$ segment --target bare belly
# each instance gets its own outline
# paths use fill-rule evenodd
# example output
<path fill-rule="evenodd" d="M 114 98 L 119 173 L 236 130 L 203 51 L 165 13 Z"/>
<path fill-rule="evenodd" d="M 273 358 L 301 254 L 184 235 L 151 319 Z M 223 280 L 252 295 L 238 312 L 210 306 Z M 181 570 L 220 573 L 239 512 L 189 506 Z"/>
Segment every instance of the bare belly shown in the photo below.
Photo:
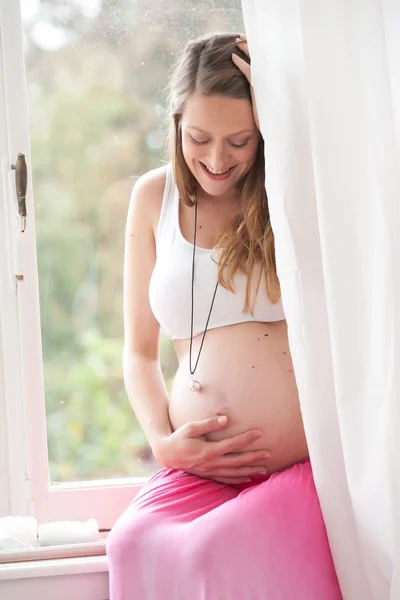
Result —
<path fill-rule="evenodd" d="M 174 429 L 190 421 L 199 420 L 221 413 L 228 415 L 228 427 L 207 436 L 208 440 L 219 440 L 256 427 L 262 431 L 262 437 L 245 450 L 268 449 L 272 455 L 265 464 L 269 472 L 273 472 L 305 459 L 308 452 L 298 398 L 298 393 L 288 343 L 286 321 L 275 323 L 245 323 L 214 329 L 207 332 L 196 373 L 194 378 L 200 382 L 202 387 L 200 392 L 189 391 L 189 340 L 175 340 L 174 344 L 179 360 L 179 367 L 174 380 L 170 396 L 169 411 L 171 423 Z M 201 335 L 193 339 L 192 367 L 196 361 L 201 341 Z"/>

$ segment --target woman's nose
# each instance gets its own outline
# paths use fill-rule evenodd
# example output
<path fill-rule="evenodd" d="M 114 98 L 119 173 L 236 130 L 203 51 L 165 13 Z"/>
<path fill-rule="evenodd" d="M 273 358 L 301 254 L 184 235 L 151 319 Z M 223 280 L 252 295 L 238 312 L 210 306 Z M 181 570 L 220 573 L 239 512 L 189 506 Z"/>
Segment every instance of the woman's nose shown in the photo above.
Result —
<path fill-rule="evenodd" d="M 226 168 L 227 153 L 225 148 L 223 144 L 215 144 L 210 148 L 209 159 L 209 164 L 208 166 L 215 170 L 220 170 Z"/>

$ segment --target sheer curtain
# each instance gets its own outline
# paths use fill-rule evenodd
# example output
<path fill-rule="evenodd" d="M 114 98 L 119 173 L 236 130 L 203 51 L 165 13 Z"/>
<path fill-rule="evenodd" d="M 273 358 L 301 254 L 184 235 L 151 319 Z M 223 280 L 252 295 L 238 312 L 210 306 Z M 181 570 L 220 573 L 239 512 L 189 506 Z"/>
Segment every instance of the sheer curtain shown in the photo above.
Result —
<path fill-rule="evenodd" d="M 252 75 L 266 155 L 266 184 L 276 242 L 278 270 L 289 331 L 292 354 L 315 479 L 341 586 L 345 600 L 400 600 L 400 590 L 400 348 L 400 0 L 243 0 L 244 19 L 252 58 Z"/>

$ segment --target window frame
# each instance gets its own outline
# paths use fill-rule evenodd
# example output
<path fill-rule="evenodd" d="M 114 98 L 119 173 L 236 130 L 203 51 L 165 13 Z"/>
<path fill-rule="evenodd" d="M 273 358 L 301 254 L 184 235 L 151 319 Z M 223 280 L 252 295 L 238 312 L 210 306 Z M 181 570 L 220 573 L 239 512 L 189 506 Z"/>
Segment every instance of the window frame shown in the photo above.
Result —
<path fill-rule="evenodd" d="M 100 529 L 110 529 L 117 518 L 129 504 L 147 479 L 141 478 L 118 479 L 51 485 L 49 476 L 44 385 L 39 302 L 39 294 L 31 165 L 22 24 L 20 3 L 0 0 L 0 27 L 1 49 L 0 72 L 0 140 L 1 162 L 0 182 L 2 193 L 0 200 L 0 439 L 0 516 L 32 516 L 40 523 L 59 520 L 86 520 L 92 517 L 96 519 Z M 22 234 L 16 226 L 17 205 L 15 191 L 15 175 L 11 168 L 19 152 L 25 153 L 28 171 L 28 182 L 26 202 L 27 214 L 26 230 Z M 16 274 L 24 278 L 16 280 Z"/>

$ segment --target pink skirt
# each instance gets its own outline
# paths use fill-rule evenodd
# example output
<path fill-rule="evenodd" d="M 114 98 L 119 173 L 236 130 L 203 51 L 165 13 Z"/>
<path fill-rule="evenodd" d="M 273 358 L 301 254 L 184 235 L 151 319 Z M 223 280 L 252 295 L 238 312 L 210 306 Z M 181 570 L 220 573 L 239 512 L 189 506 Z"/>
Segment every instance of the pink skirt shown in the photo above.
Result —
<path fill-rule="evenodd" d="M 307 460 L 254 483 L 238 486 L 227 486 L 180 471 L 164 468 L 149 481 L 116 523 L 109 535 L 107 542 L 110 588 L 110 600 L 341 600 L 342 598 L 333 563 L 309 461 Z"/>

